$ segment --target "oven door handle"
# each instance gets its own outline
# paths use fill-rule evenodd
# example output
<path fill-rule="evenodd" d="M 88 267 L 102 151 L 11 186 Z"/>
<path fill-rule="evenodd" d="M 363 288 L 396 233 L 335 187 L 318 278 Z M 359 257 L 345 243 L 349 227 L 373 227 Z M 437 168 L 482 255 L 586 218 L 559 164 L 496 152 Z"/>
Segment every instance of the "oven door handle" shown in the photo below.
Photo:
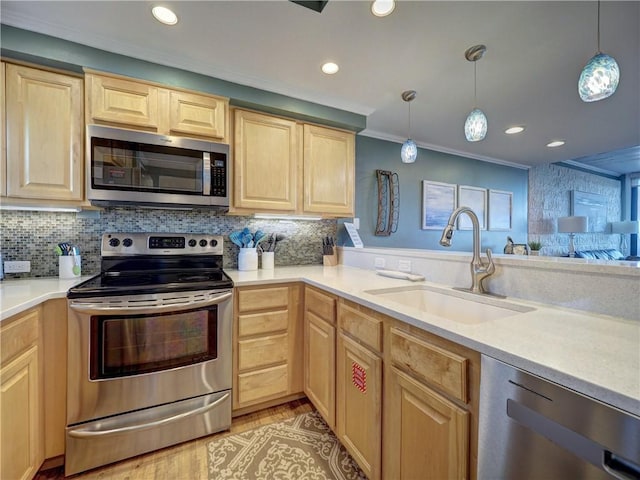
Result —
<path fill-rule="evenodd" d="M 90 427 L 82 428 L 76 428 L 68 429 L 67 434 L 71 437 L 82 439 L 89 439 L 113 435 L 117 435 L 145 430 L 166 425 L 192 416 L 203 414 L 216 407 L 229 398 L 231 392 L 226 392 L 213 402 L 195 409 L 189 409 L 168 417 L 144 423 L 137 423 L 115 428 L 100 430 L 98 426 L 95 430 Z"/>
<path fill-rule="evenodd" d="M 170 313 L 201 308 L 222 303 L 231 299 L 233 292 L 229 291 L 218 295 L 213 296 L 205 300 L 194 300 L 181 303 L 177 303 L 143 306 L 125 306 L 121 305 L 111 306 L 101 303 L 94 303 L 70 302 L 70 308 L 81 313 L 92 315 L 102 315 L 106 314 L 113 315 L 128 315 L 139 314 L 146 315 L 150 314 L 170 312 Z"/>

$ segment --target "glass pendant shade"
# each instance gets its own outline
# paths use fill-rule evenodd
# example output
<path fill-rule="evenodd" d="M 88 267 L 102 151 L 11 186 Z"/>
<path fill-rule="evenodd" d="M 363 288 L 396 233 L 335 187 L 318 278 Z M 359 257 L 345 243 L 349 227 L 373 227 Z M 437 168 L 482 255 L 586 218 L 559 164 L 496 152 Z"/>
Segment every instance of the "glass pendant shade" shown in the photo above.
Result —
<path fill-rule="evenodd" d="M 488 125 L 487 119 L 482 110 L 475 108 L 469 114 L 465 122 L 464 129 L 466 140 L 470 142 L 482 141 L 486 136 Z"/>
<path fill-rule="evenodd" d="M 415 142 L 411 139 L 407 139 L 403 144 L 401 148 L 401 159 L 403 163 L 414 163 L 417 157 L 417 146 Z"/>
<path fill-rule="evenodd" d="M 609 55 L 601 53 L 598 53 L 592 57 L 583 69 L 579 78 L 578 89 L 580 97 L 584 102 L 592 102 L 604 99 L 612 95 L 616 90 L 619 82 L 620 74 L 619 66 L 614 58 Z"/>

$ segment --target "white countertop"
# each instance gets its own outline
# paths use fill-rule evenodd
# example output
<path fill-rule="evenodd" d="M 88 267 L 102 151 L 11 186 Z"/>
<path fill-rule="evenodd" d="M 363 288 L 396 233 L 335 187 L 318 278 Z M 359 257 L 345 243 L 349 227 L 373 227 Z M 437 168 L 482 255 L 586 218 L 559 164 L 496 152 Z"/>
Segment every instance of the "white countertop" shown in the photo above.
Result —
<path fill-rule="evenodd" d="M 374 271 L 345 266 L 327 267 L 315 266 L 277 267 L 273 270 L 242 271 L 226 270 L 237 286 L 299 281 L 319 287 L 383 313 L 493 357 L 593 398 L 640 416 L 640 322 L 507 298 L 510 303 L 533 307 L 534 311 L 475 324 L 466 324 L 435 316 L 365 292 L 367 290 L 426 284 L 443 289 L 442 285 L 425 282 L 412 282 L 378 276 Z M 5 281 L 0 283 L 0 321 L 49 299 L 65 297 L 67 289 L 90 277 L 83 277 L 78 280 L 41 279 Z"/>

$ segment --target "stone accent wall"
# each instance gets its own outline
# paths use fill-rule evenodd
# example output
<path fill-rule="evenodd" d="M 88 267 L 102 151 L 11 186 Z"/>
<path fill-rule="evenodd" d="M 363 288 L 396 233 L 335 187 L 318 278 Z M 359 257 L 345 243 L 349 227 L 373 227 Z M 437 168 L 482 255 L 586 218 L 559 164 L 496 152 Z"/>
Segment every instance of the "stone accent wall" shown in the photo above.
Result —
<path fill-rule="evenodd" d="M 561 166 L 549 164 L 534 167 L 529 170 L 528 233 L 528 241 L 537 240 L 543 244 L 542 255 L 559 256 L 568 254 L 569 235 L 557 233 L 557 218 L 571 215 L 571 191 L 575 190 L 603 195 L 607 201 L 607 222 L 619 221 L 621 217 L 621 182 L 619 181 Z M 619 248 L 619 236 L 604 232 L 575 234 L 574 244 L 576 250 Z"/>
<path fill-rule="evenodd" d="M 282 233 L 287 237 L 279 245 L 275 255 L 275 265 L 322 264 L 322 237 L 336 235 L 337 224 L 336 220 L 304 221 L 261 220 L 250 217 L 224 215 L 204 210 L 183 211 L 118 208 L 107 208 L 99 212 L 98 218 L 82 218 L 81 214 L 23 211 L 0 211 L 0 246 L 3 261 L 31 260 L 31 270 L 30 274 L 6 274 L 6 278 L 46 277 L 58 275 L 57 258 L 54 253 L 54 247 L 60 242 L 68 242 L 80 247 L 82 259 L 82 275 L 88 275 L 100 272 L 100 243 L 102 234 L 108 232 L 155 232 L 216 234 L 225 236 L 224 261 L 225 268 L 236 268 L 238 248 L 228 238 L 228 233 L 247 227 L 253 232 L 259 228 L 268 233 Z"/>

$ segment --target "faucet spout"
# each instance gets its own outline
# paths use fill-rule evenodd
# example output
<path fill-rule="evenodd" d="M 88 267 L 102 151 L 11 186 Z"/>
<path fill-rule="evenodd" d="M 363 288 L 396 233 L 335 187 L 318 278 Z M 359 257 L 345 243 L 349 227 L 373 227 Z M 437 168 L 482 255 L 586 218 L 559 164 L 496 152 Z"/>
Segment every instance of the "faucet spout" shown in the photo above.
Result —
<path fill-rule="evenodd" d="M 471 219 L 473 230 L 473 255 L 470 267 L 472 280 L 472 284 L 469 290 L 474 293 L 489 293 L 484 287 L 483 280 L 491 275 L 495 272 L 495 266 L 491 254 L 491 250 L 487 249 L 488 264 L 482 261 L 480 250 L 481 241 L 480 234 L 480 227 L 478 217 L 470 207 L 462 206 L 452 212 L 449 218 L 447 226 L 444 228 L 440 242 L 441 246 L 450 247 L 454 231 L 454 226 L 457 219 L 460 214 L 464 213 Z"/>

